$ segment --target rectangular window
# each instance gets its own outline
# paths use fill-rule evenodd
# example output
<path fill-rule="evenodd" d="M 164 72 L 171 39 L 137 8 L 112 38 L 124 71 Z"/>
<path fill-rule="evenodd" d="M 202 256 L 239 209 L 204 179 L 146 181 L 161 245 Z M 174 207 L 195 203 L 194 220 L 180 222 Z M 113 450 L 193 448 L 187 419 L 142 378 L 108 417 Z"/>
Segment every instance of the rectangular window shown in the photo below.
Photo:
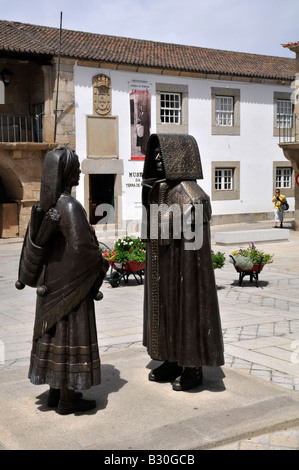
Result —
<path fill-rule="evenodd" d="M 292 127 L 292 123 L 293 107 L 292 102 L 289 100 L 284 100 L 278 99 L 277 102 L 277 127 L 280 128 L 290 128 Z"/>
<path fill-rule="evenodd" d="M 277 167 L 276 170 L 276 187 L 279 188 L 292 188 L 292 169 L 290 168 Z"/>
<path fill-rule="evenodd" d="M 233 113 L 234 109 L 234 101 L 233 97 L 225 96 L 216 96 L 215 101 L 215 115 L 216 125 L 223 126 L 230 126 L 230 127 L 234 125 L 234 117 Z"/>
<path fill-rule="evenodd" d="M 181 93 L 161 93 L 161 103 L 160 107 L 161 123 L 181 124 L 181 108 L 182 110 L 181 101 Z"/>
<path fill-rule="evenodd" d="M 215 189 L 218 190 L 232 190 L 234 189 L 233 180 L 233 169 L 231 168 L 216 168 L 215 171 Z"/>

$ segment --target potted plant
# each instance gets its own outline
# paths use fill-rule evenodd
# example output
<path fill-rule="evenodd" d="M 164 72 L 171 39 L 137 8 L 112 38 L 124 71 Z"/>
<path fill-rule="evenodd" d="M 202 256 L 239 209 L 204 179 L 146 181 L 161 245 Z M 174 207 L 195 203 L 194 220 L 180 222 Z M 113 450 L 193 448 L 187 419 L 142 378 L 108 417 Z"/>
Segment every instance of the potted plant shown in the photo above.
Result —
<path fill-rule="evenodd" d="M 142 242 L 140 238 L 136 238 L 129 236 L 127 236 L 122 238 L 117 240 L 117 241 L 112 249 L 106 249 L 103 254 L 105 258 L 109 260 L 110 264 L 114 264 L 118 269 L 122 266 L 117 265 L 123 265 L 126 267 L 131 267 L 135 266 L 140 269 L 144 269 L 146 253 L 146 243 Z M 211 250 L 213 265 L 214 269 L 219 269 L 223 267 L 225 263 L 225 255 L 219 251 L 215 254 L 213 250 Z"/>
<path fill-rule="evenodd" d="M 257 249 L 253 241 L 247 248 L 243 249 L 241 248 L 237 250 L 234 250 L 230 256 L 230 262 L 234 264 L 236 271 L 240 273 L 239 280 L 239 285 L 242 285 L 242 281 L 245 275 L 250 274 L 250 280 L 252 283 L 253 277 L 256 281 L 256 285 L 258 286 L 258 275 L 262 270 L 265 264 L 269 264 L 273 262 L 274 255 L 269 254 Z"/>
<path fill-rule="evenodd" d="M 110 250 L 106 250 L 103 255 L 113 266 L 117 270 L 124 270 L 127 272 L 131 273 L 143 270 L 145 266 L 146 248 L 145 242 L 142 242 L 140 238 L 131 236 L 129 235 L 119 239 L 115 242 L 114 247 Z"/>
<path fill-rule="evenodd" d="M 234 250 L 230 256 L 231 260 L 229 261 L 237 267 L 243 270 L 253 270 L 261 264 L 263 265 L 273 263 L 274 255 L 269 254 L 265 253 L 261 250 L 258 250 L 253 241 L 247 249 L 242 249 Z"/>
<path fill-rule="evenodd" d="M 224 253 L 222 253 L 219 251 L 216 253 L 215 254 L 213 250 L 211 250 L 213 265 L 214 269 L 220 269 L 224 266 L 225 262 L 225 258 L 226 260 Z"/>

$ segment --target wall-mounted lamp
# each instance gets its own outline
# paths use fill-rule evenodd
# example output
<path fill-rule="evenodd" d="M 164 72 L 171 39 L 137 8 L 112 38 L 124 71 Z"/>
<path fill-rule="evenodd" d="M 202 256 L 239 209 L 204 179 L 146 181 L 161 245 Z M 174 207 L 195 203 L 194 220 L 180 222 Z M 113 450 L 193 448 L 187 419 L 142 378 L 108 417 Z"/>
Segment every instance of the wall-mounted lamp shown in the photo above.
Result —
<path fill-rule="evenodd" d="M 3 69 L 1 73 L 2 80 L 6 88 L 8 86 L 11 80 L 11 78 L 13 74 L 7 69 Z"/>

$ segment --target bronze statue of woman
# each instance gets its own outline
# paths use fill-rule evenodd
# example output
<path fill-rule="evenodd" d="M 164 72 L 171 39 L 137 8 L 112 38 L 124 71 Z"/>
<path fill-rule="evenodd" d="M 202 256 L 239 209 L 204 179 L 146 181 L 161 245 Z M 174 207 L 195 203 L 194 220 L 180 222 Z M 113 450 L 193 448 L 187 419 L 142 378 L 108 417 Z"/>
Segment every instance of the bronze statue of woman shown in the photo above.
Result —
<path fill-rule="evenodd" d="M 87 219 L 84 208 L 71 194 L 72 187 L 78 185 L 81 171 L 78 157 L 69 147 L 60 147 L 48 153 L 45 158 L 42 172 L 40 205 L 33 207 L 31 217 L 24 240 L 19 269 L 19 278 L 16 285 L 19 289 L 27 285 L 37 288 L 36 311 L 29 374 L 30 381 L 34 384 L 46 384 L 50 386 L 48 406 L 57 407 L 60 414 L 67 414 L 79 411 L 86 411 L 96 407 L 96 401 L 83 399 L 81 391 L 101 383 L 101 368 L 98 345 L 94 305 L 94 300 L 100 297 L 98 290 L 104 279 L 109 264 L 103 257 L 94 231 Z"/>

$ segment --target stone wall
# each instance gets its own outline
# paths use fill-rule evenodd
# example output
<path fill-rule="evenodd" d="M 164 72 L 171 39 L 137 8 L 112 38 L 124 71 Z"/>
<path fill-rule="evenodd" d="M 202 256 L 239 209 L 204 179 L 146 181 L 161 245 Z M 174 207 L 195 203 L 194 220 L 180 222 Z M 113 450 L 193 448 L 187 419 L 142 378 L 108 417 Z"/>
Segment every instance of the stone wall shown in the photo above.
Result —
<path fill-rule="evenodd" d="M 53 59 L 53 66 L 49 80 L 51 84 L 50 87 L 50 95 L 48 91 L 47 99 L 49 102 L 47 108 L 47 114 L 45 114 L 45 118 L 49 120 L 52 131 L 48 132 L 48 136 L 46 136 L 46 141 L 49 142 L 53 141 L 55 128 L 55 114 L 57 115 L 56 128 L 56 141 L 61 145 L 66 145 L 75 150 L 76 146 L 75 135 L 75 103 L 74 80 L 74 67 L 75 61 L 68 59 L 61 59 L 60 63 L 59 82 L 58 92 L 57 111 L 56 110 L 57 82 L 58 59 Z"/>
<path fill-rule="evenodd" d="M 211 224 L 212 225 L 235 224 L 242 223 L 246 223 L 261 222 L 270 220 L 274 220 L 274 212 L 273 211 L 269 212 L 260 212 L 244 214 L 240 213 L 236 214 L 230 214 L 212 215 Z M 295 215 L 295 211 L 289 211 L 284 215 L 285 219 L 293 219 Z"/>
<path fill-rule="evenodd" d="M 30 217 L 32 205 L 38 204 L 40 195 L 40 186 L 42 166 L 45 154 L 57 145 L 51 144 L 0 143 L 0 174 L 6 193 L 7 198 L 9 202 L 17 204 L 18 225 L 18 230 L 17 235 L 23 237 L 25 233 Z M 9 233 L 9 228 L 6 224 L 7 233 Z M 14 236 L 16 235 L 13 228 Z"/>
<path fill-rule="evenodd" d="M 24 236 L 30 217 L 32 205 L 39 203 L 42 164 L 46 153 L 59 145 L 66 145 L 75 150 L 75 119 L 74 70 L 74 60 L 61 59 L 60 66 L 58 94 L 58 99 L 56 104 L 58 59 L 53 59 L 52 64 L 40 65 L 27 59 L 21 60 L 9 58 L 0 58 L 0 69 L 6 68 L 12 73 L 11 82 L 5 89 L 4 103 L 0 107 L 0 114 L 14 116 L 36 115 L 36 105 L 43 105 L 44 109 L 43 120 L 43 143 L 27 143 L 23 142 L 11 143 L 0 142 L 0 177 L 5 189 L 6 197 L 5 201 L 0 201 L 1 205 L 0 237 Z M 55 127 L 55 115 L 57 116 L 56 125 L 56 138 L 54 143 Z M 16 212 L 17 214 L 17 224 L 15 224 Z"/>

